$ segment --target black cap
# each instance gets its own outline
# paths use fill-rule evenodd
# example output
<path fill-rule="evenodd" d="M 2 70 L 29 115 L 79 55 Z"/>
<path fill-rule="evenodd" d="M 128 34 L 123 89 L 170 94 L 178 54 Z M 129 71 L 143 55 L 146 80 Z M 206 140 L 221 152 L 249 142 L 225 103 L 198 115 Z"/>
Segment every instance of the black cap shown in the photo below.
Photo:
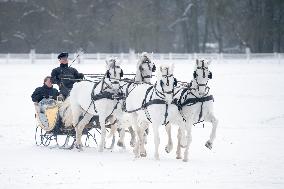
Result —
<path fill-rule="evenodd" d="M 69 57 L 68 56 L 68 53 L 67 52 L 63 52 L 58 55 L 58 59 L 65 58 Z"/>

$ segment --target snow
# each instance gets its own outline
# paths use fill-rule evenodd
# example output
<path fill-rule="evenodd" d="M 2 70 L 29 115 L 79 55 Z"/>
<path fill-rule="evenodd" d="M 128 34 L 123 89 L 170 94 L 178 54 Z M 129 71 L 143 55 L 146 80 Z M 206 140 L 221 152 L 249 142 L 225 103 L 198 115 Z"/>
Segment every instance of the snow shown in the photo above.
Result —
<path fill-rule="evenodd" d="M 25 64 L 18 62 L 0 63 L 0 103 L 1 107 L 0 126 L 0 188 L 32 188 L 75 188 L 155 188 L 171 189 L 175 188 L 280 188 L 284 188 L 284 153 L 283 149 L 284 139 L 283 135 L 284 131 L 284 64 L 272 64 L 269 59 L 261 63 L 253 63 L 247 64 L 242 60 L 232 62 L 220 63 L 213 62 L 210 68 L 213 73 L 213 79 L 208 83 L 215 98 L 215 111 L 219 121 L 216 140 L 211 151 L 207 149 L 204 145 L 209 137 L 211 126 L 205 123 L 205 128 L 198 124 L 193 130 L 193 141 L 190 147 L 189 162 L 185 163 L 175 159 L 175 150 L 168 154 L 164 151 L 166 140 L 166 134 L 164 128 L 160 128 L 161 143 L 160 148 L 160 161 L 154 160 L 154 147 L 151 132 L 146 146 L 148 154 L 146 158 L 135 159 L 129 144 L 129 134 L 126 140 L 127 145 L 125 151 L 116 146 L 113 151 L 106 151 L 99 153 L 96 148 L 84 148 L 83 152 L 36 146 L 34 142 L 35 121 L 34 116 L 34 109 L 30 96 L 34 89 L 42 84 L 43 79 L 58 64 L 52 63 Z M 189 81 L 192 77 L 193 64 L 175 60 L 175 74 L 178 80 Z M 103 61 L 72 65 L 82 73 L 103 73 L 105 68 Z M 135 65 L 123 63 L 124 73 L 135 73 Z M 176 146 L 176 135 L 172 136 Z"/>

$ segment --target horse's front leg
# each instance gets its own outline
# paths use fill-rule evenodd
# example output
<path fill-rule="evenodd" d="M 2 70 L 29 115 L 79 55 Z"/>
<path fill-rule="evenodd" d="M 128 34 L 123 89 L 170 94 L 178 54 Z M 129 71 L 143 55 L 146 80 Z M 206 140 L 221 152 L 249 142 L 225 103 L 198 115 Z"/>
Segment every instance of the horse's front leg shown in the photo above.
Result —
<path fill-rule="evenodd" d="M 189 124 L 186 128 L 187 133 L 186 137 L 187 141 L 187 145 L 186 145 L 184 153 L 184 157 L 183 161 L 186 162 L 188 161 L 188 153 L 189 147 L 192 141 L 192 133 L 191 135 L 192 127 L 192 122 L 189 122 Z"/>
<path fill-rule="evenodd" d="M 146 137 L 145 132 L 148 127 L 148 123 L 146 122 L 142 122 L 140 125 L 139 130 L 139 134 L 138 132 L 139 136 L 140 154 L 141 157 L 146 157 L 147 155 L 147 153 L 145 147 L 145 142 L 147 135 Z"/>
<path fill-rule="evenodd" d="M 136 146 L 135 145 L 135 141 L 136 139 L 135 138 L 136 134 L 135 136 L 135 132 L 132 127 L 131 125 L 129 128 L 128 126 L 128 130 L 131 136 L 130 145 L 132 147 Z"/>
<path fill-rule="evenodd" d="M 120 128 L 119 131 L 119 139 L 117 143 L 118 146 L 121 147 L 125 148 L 124 140 L 125 138 L 125 129 L 124 128 Z"/>
<path fill-rule="evenodd" d="M 170 153 L 173 148 L 173 143 L 171 133 L 171 124 L 169 123 L 168 125 L 167 123 L 166 130 L 168 137 L 168 143 L 165 148 L 165 151 L 168 153 Z"/>
<path fill-rule="evenodd" d="M 158 128 L 159 126 L 156 124 L 152 124 L 154 137 L 155 151 L 155 152 L 154 156 L 156 160 L 157 160 L 161 159 L 159 157 L 159 148 L 160 140 Z"/>
<path fill-rule="evenodd" d="M 133 153 L 134 151 L 135 157 L 135 158 L 139 158 L 140 156 L 140 142 L 139 131 L 140 133 L 139 128 L 140 130 L 138 123 L 137 115 L 136 114 L 134 115 L 133 113 L 132 121 L 132 125 L 134 130 L 132 131 L 139 137 L 135 137 L 134 144 Z"/>
<path fill-rule="evenodd" d="M 207 120 L 212 123 L 212 128 L 209 140 L 206 142 L 205 146 L 209 149 L 211 150 L 213 145 L 213 143 L 216 137 L 216 131 L 218 123 L 218 119 L 215 117 L 213 113 L 212 113 L 204 120 L 207 121 Z"/>
<path fill-rule="evenodd" d="M 181 137 L 181 132 L 179 127 L 177 137 L 178 142 L 177 143 L 176 160 L 177 159 L 181 159 L 182 158 L 181 155 L 181 143 L 180 145 Z"/>
<path fill-rule="evenodd" d="M 99 116 L 100 123 L 101 129 L 101 140 L 100 142 L 98 151 L 100 152 L 104 152 L 103 151 L 105 147 L 106 130 L 105 121 L 106 123 L 106 117 L 104 116 Z"/>

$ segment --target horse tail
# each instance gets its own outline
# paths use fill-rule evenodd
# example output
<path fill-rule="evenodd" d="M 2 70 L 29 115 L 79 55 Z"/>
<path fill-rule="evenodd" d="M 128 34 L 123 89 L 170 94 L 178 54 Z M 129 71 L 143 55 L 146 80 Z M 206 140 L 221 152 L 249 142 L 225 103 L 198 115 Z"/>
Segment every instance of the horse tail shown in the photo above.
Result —
<path fill-rule="evenodd" d="M 70 100 L 68 97 L 63 103 L 59 109 L 59 114 L 62 119 L 63 124 L 65 127 L 69 127 L 72 126 L 72 112 L 71 107 Z"/>

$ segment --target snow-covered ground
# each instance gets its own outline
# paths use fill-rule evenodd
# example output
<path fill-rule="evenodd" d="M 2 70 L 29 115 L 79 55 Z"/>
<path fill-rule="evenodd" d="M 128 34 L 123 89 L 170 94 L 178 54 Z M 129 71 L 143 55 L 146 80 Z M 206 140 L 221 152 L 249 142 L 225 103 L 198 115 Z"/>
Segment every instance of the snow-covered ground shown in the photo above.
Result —
<path fill-rule="evenodd" d="M 23 64 L 19 63 L 0 64 L 0 106 L 1 110 L 0 123 L 0 189 L 27 188 L 93 188 L 167 188 L 241 188 L 284 188 L 284 83 L 284 64 L 272 63 L 268 60 L 263 63 L 245 63 L 241 60 L 232 62 L 218 63 L 213 62 L 210 68 L 213 73 L 213 78 L 210 82 L 211 92 L 215 98 L 215 111 L 219 121 L 217 136 L 212 151 L 208 150 L 204 145 L 210 135 L 211 124 L 206 124 L 204 129 L 201 124 L 193 128 L 193 141 L 191 145 L 189 162 L 185 163 L 175 159 L 175 151 L 168 154 L 163 150 L 166 143 L 166 135 L 164 128 L 160 129 L 161 140 L 160 151 L 160 161 L 155 161 L 153 155 L 153 137 L 149 136 L 147 147 L 148 157 L 141 159 L 135 159 L 131 148 L 128 144 L 129 135 L 126 140 L 127 144 L 125 151 L 116 146 L 113 151 L 97 152 L 97 148 L 85 148 L 83 152 L 72 150 L 53 149 L 46 147 L 39 147 L 35 145 L 34 140 L 35 123 L 34 116 L 34 109 L 30 96 L 34 89 L 42 84 L 43 79 L 58 64 L 50 63 Z M 175 74 L 178 80 L 189 81 L 192 77 L 192 62 L 175 61 Z M 101 61 L 79 65 L 74 63 L 75 68 L 84 73 L 104 73 L 105 66 Z M 135 65 L 123 64 L 124 73 L 134 73 Z M 176 137 L 173 138 L 176 146 Z"/>

